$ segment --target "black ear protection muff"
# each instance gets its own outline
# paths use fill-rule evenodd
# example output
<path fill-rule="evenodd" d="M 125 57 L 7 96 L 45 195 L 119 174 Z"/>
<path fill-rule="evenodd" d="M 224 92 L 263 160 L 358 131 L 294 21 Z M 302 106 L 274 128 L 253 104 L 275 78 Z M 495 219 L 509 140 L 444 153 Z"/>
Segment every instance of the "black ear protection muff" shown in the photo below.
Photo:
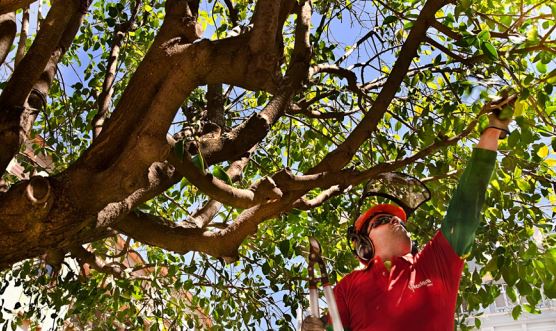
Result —
<path fill-rule="evenodd" d="M 368 235 L 368 231 L 364 230 L 362 233 L 357 233 L 353 225 L 348 227 L 347 237 L 352 253 L 357 256 L 360 260 L 365 261 L 370 261 L 374 256 L 375 250 L 374 245 L 370 239 Z M 417 241 L 413 240 L 411 243 L 411 254 L 415 256 L 419 250 Z M 365 226 L 364 229 L 368 229 Z"/>
<path fill-rule="evenodd" d="M 370 261 L 374 256 L 375 251 L 374 246 L 372 242 L 368 237 L 368 236 L 365 230 L 364 233 L 357 233 L 354 226 L 350 226 L 347 233 L 347 237 L 349 245 L 353 254 L 363 261 Z"/>
<path fill-rule="evenodd" d="M 374 256 L 375 249 L 373 244 L 366 233 L 356 233 L 354 226 L 348 226 L 347 239 L 351 249 L 352 253 L 360 259 L 364 261 L 370 261 Z M 414 257 L 418 253 L 419 249 L 417 241 L 413 239 L 411 249 L 411 253 Z"/>

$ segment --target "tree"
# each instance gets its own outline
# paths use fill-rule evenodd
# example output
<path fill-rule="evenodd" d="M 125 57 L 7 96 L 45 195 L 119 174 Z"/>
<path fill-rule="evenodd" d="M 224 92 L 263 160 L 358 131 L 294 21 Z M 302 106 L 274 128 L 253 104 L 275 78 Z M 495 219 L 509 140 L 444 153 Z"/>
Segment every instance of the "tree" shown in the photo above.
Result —
<path fill-rule="evenodd" d="M 556 298 L 556 249 L 554 245 L 555 96 L 556 6 L 546 1 L 439 0 L 353 1 L 313 0 L 206 1 L 182 0 L 116 1 L 54 0 L 37 32 L 27 39 L 29 15 L 15 13 L 34 1 L 6 1 L 0 4 L 0 54 L 5 72 L 0 99 L 0 164 L 6 189 L 0 196 L 0 269 L 4 269 L 4 282 L 17 281 L 30 298 L 18 318 L 40 321 L 42 306 L 68 309 L 66 315 L 86 323 L 94 320 L 100 328 L 117 325 L 167 327 L 196 322 L 185 306 L 204 308 L 220 327 L 233 328 L 293 328 L 292 313 L 303 301 L 306 272 L 302 259 L 309 233 L 320 238 L 338 279 L 356 265 L 343 238 L 348 224 L 356 214 L 357 199 L 365 181 L 387 171 L 403 171 L 425 180 L 434 198 L 416 213 L 409 227 L 422 244 L 437 230 L 451 193 L 485 118 L 485 104 L 501 90 L 518 95 L 513 133 L 502 143 L 499 162 L 488 196 L 484 216 L 471 257 L 484 268 L 465 272 L 460 299 L 472 310 L 493 301 L 500 289 L 497 284 L 481 284 L 487 272 L 528 298 L 516 311 L 535 311 L 542 294 Z M 141 252 L 152 275 L 147 280 L 136 276 L 121 263 L 127 252 L 113 252 L 116 238 L 127 238 L 126 250 Z M 73 271 L 57 273 L 66 256 L 76 259 L 83 267 L 97 269 L 84 277 Z M 31 175 L 21 180 L 5 171 L 13 158 Z M 190 300 L 173 299 L 171 288 L 192 291 Z M 20 37 L 15 48 L 16 17 L 21 17 Z M 535 230 L 545 235 L 540 245 L 531 238 Z M 48 165 L 36 163 L 35 155 L 52 161 Z M 466 316 L 456 318 L 464 325 Z"/>

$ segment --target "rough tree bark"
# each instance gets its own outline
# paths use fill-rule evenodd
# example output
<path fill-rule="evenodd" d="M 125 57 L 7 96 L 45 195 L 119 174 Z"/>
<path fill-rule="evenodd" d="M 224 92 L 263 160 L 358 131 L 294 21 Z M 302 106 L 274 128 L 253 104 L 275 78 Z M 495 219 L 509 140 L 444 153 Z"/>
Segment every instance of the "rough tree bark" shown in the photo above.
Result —
<path fill-rule="evenodd" d="M 5 60 L 9 52 L 10 48 L 13 43 L 17 29 L 15 19 L 15 13 L 9 13 L 0 15 L 0 64 L 4 63 Z"/>
<path fill-rule="evenodd" d="M 28 7 L 31 3 L 35 2 L 37 0 L 3 0 L 0 4 L 0 15 L 7 13 L 14 12 L 19 9 L 22 8 Z"/>

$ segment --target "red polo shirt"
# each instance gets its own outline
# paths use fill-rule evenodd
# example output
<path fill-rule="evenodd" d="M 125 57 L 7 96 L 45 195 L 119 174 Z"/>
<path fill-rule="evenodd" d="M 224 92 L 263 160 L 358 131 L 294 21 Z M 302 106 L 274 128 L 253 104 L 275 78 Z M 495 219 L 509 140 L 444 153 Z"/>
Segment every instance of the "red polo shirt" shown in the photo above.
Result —
<path fill-rule="evenodd" d="M 351 330 L 380 331 L 399 331 L 403 330 L 422 331 L 450 331 L 454 329 L 454 315 L 459 284 L 465 261 L 457 255 L 440 230 L 431 241 L 414 257 L 409 254 L 394 260 L 389 272 L 385 267 L 381 259 L 377 256 L 367 269 L 354 271 L 342 279 L 337 285 L 334 291 L 343 325 Z"/>

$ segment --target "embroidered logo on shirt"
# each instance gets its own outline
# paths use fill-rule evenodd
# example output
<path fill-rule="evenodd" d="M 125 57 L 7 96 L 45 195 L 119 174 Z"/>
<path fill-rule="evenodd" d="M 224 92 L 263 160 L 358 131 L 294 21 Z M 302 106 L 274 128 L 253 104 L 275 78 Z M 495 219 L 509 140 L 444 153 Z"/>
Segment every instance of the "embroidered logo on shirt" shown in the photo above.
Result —
<path fill-rule="evenodd" d="M 431 280 L 430 279 L 426 279 L 416 284 L 409 284 L 408 287 L 410 289 L 413 291 L 415 291 L 415 290 L 425 286 L 428 287 L 433 286 L 433 284 Z"/>

